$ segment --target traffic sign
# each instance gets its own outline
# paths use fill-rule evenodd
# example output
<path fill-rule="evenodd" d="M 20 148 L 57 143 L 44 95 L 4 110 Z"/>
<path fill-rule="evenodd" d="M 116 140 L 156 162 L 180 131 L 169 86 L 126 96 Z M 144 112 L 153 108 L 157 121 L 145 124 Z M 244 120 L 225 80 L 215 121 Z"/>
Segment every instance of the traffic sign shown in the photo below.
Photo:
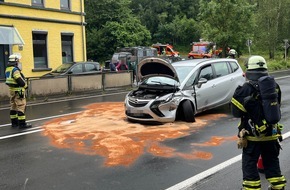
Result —
<path fill-rule="evenodd" d="M 248 39 L 246 42 L 247 47 L 248 46 L 251 46 L 252 44 L 252 40 Z"/>

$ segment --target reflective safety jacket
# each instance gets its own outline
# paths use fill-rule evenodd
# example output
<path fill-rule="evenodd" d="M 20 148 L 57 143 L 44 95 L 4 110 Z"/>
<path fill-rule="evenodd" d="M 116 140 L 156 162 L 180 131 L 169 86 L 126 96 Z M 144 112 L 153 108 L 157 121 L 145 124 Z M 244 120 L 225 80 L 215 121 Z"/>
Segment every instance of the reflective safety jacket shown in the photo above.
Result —
<path fill-rule="evenodd" d="M 264 141 L 277 140 L 280 136 L 281 138 L 281 131 L 282 125 L 278 124 L 270 125 L 263 119 L 262 118 L 260 123 L 254 123 L 251 119 L 250 115 L 249 114 L 245 108 L 244 103 L 245 98 L 255 94 L 256 90 L 251 84 L 247 84 L 250 82 L 247 82 L 237 88 L 235 92 L 231 101 L 232 107 L 232 113 L 234 117 L 241 118 L 241 120 L 238 127 L 240 132 L 243 128 L 250 132 L 248 136 L 245 137 L 250 141 Z M 281 93 L 279 85 L 277 83 L 278 98 L 279 104 L 281 101 Z M 262 110 L 260 110 L 256 112 L 262 112 Z"/>
<path fill-rule="evenodd" d="M 24 91 L 27 86 L 25 79 L 23 75 L 19 69 L 17 67 L 13 66 L 8 66 L 5 71 L 6 80 L 6 84 L 8 85 L 10 90 L 17 91 Z"/>

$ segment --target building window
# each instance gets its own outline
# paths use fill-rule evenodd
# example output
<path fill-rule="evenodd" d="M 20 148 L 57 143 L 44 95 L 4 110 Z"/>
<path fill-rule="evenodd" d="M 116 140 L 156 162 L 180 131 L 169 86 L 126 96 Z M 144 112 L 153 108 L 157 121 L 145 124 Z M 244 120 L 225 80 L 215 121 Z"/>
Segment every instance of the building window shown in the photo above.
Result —
<path fill-rule="evenodd" d="M 66 34 L 62 34 L 61 36 L 62 46 L 62 62 L 65 63 L 69 62 L 73 62 L 73 36 L 71 33 L 70 35 Z"/>
<path fill-rule="evenodd" d="M 60 0 L 60 8 L 63 9 L 69 10 L 70 8 L 70 0 Z"/>
<path fill-rule="evenodd" d="M 39 6 L 44 6 L 44 0 L 32 0 L 32 5 Z"/>
<path fill-rule="evenodd" d="M 34 64 L 34 68 L 48 68 L 47 59 L 47 33 L 33 33 L 33 46 Z"/>

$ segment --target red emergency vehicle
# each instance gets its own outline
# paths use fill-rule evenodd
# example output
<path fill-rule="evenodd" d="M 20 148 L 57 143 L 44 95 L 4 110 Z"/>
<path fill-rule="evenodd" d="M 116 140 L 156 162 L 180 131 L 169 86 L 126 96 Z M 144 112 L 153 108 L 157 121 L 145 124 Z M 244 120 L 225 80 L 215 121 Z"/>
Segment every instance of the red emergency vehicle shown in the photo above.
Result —
<path fill-rule="evenodd" d="M 219 57 L 221 54 L 222 50 L 221 48 L 217 49 L 216 50 L 216 45 L 214 43 L 205 41 L 200 41 L 202 42 L 193 42 L 192 44 L 192 48 L 191 50 L 188 54 L 188 58 L 190 59 L 199 58 L 206 58 Z"/>
<path fill-rule="evenodd" d="M 175 57 L 179 56 L 179 52 L 174 50 L 172 45 L 168 44 L 167 44 L 155 43 L 157 44 L 152 44 L 152 47 L 157 49 L 157 52 L 160 57 L 162 55 L 167 56 L 171 56 Z"/>

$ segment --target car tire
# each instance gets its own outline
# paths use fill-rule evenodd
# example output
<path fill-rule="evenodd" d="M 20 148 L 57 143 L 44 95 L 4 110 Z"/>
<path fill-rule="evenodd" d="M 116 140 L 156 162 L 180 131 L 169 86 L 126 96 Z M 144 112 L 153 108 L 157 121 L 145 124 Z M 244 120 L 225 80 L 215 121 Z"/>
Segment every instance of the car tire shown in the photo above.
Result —
<path fill-rule="evenodd" d="M 189 100 L 185 100 L 182 104 L 182 109 L 184 117 L 184 120 L 187 122 L 195 122 L 195 118 L 194 111 L 193 107 L 190 101 Z"/>

